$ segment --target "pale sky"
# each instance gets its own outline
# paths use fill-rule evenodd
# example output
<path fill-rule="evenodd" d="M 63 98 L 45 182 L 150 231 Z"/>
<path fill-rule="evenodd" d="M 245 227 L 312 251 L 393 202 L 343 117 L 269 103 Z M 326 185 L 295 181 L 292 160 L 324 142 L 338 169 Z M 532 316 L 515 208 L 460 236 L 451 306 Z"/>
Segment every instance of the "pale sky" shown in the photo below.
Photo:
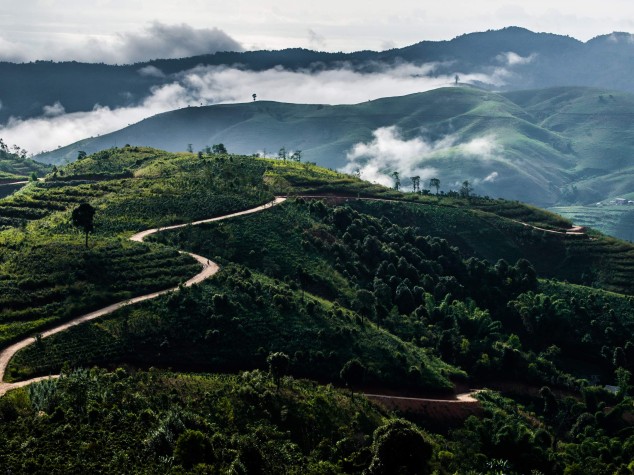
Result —
<path fill-rule="evenodd" d="M 424 40 L 447 40 L 464 33 L 514 26 L 571 36 L 585 41 L 597 35 L 620 31 L 634 32 L 634 4 L 629 0 L 533 0 L 529 2 L 498 0 L 451 0 L 447 1 L 393 0 L 385 3 L 361 0 L 233 0 L 224 2 L 204 0 L 0 0 L 5 6 L 0 9 L 0 59 L 11 60 L 56 59 L 114 62 L 140 61 L 160 57 L 176 57 L 212 52 L 217 49 L 279 49 L 289 47 L 303 47 L 327 51 L 379 50 L 409 45 Z"/>

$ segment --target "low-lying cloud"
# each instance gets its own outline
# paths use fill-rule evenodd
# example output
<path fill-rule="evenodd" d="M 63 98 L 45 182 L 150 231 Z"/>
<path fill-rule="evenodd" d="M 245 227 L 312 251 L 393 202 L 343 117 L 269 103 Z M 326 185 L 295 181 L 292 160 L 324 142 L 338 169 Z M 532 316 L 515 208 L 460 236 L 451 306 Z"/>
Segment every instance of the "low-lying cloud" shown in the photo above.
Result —
<path fill-rule="evenodd" d="M 511 51 L 499 54 L 497 57 L 498 61 L 503 64 L 507 66 L 525 65 L 532 63 L 536 59 L 537 55 L 534 53 L 524 57 L 514 52 Z"/>
<path fill-rule="evenodd" d="M 448 135 L 439 140 L 429 141 L 420 136 L 405 140 L 397 126 L 381 127 L 374 131 L 372 142 L 355 144 L 347 155 L 347 165 L 341 169 L 345 173 L 359 173 L 362 179 L 387 186 L 392 186 L 394 182 L 391 174 L 397 171 L 403 183 L 408 183 L 410 178 L 416 176 L 420 177 L 422 183 L 427 182 L 430 178 L 439 177 L 439 170 L 429 163 L 430 159 L 438 158 L 444 155 L 460 155 L 466 160 L 489 161 L 498 158 L 501 148 L 494 136 L 484 136 L 460 143 L 458 135 Z M 493 183 L 498 177 L 500 173 L 494 171 L 484 178 L 471 178 L 472 183 Z"/>
<path fill-rule="evenodd" d="M 53 117 L 61 115 L 65 113 L 65 109 L 63 105 L 58 101 L 55 102 L 55 103 L 51 105 L 47 105 L 42 108 L 43 112 L 44 117 Z"/>
<path fill-rule="evenodd" d="M 88 137 L 102 135 L 122 128 L 156 114 L 184 107 L 225 103 L 250 102 L 253 94 L 257 94 L 258 101 L 267 100 L 295 103 L 330 104 L 354 104 L 389 96 L 400 96 L 451 85 L 454 81 L 453 74 L 438 76 L 434 74 L 436 64 L 417 65 L 405 63 L 391 67 L 374 67 L 372 72 L 362 72 L 344 64 L 339 69 L 312 71 L 290 71 L 280 67 L 262 71 L 250 71 L 237 66 L 202 66 L 165 78 L 168 84 L 152 88 L 147 98 L 135 106 L 113 109 L 96 104 L 93 110 L 84 112 L 64 113 L 62 104 L 57 103 L 46 107 L 41 117 L 30 119 L 11 118 L 5 126 L 0 126 L 0 135 L 6 142 L 15 143 L 35 154 L 69 144 Z M 497 85 L 501 82 L 500 75 L 487 76 L 483 74 L 460 74 L 462 83 L 476 82 Z M 163 72 L 155 67 L 139 69 L 139 75 L 163 76 Z M 488 143 L 475 142 L 469 145 L 477 155 L 477 147 L 486 148 Z"/>

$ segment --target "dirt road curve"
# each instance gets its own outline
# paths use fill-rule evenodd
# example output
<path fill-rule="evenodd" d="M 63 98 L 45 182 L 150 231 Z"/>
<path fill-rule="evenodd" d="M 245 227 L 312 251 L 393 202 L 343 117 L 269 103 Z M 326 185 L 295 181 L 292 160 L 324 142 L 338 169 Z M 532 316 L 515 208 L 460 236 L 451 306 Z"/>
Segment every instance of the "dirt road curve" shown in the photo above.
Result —
<path fill-rule="evenodd" d="M 364 396 L 370 399 L 390 400 L 397 401 L 414 401 L 412 402 L 420 401 L 444 403 L 479 403 L 479 401 L 473 396 L 479 391 L 475 390 L 468 393 L 456 394 L 454 398 L 448 399 L 434 399 L 410 397 L 393 396 L 389 395 L 373 394 L 364 394 Z"/>
<path fill-rule="evenodd" d="M 43 338 L 47 337 L 66 330 L 71 327 L 109 314 L 122 307 L 155 298 L 161 295 L 177 290 L 179 286 L 118 302 L 101 309 L 85 314 L 42 333 Z M 141 242 L 149 235 L 166 230 L 176 229 L 192 225 L 196 225 L 233 218 L 258 212 L 282 203 L 287 199 L 283 197 L 278 197 L 272 201 L 263 205 L 247 210 L 219 217 L 207 219 L 189 223 L 147 230 L 133 235 L 130 239 L 134 241 Z M 4 395 L 8 390 L 27 385 L 48 378 L 42 377 L 16 383 L 7 383 L 3 382 L 7 366 L 12 357 L 20 350 L 34 343 L 36 339 L 29 337 L 10 346 L 0 352 L 0 396 Z M 219 270 L 219 266 L 205 257 L 190 253 L 185 253 L 197 260 L 202 266 L 202 271 L 185 282 L 185 286 L 196 284 L 216 274 Z"/>

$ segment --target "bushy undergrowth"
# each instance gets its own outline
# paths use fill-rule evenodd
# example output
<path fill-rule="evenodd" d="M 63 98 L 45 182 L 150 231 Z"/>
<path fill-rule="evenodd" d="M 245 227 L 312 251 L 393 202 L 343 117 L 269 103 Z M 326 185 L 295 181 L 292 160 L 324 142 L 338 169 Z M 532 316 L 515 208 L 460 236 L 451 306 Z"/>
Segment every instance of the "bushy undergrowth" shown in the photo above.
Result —
<path fill-rule="evenodd" d="M 65 362 L 75 365 L 127 361 L 143 366 L 158 365 L 184 369 L 231 371 L 266 367 L 266 357 L 272 352 L 284 352 L 291 357 L 290 371 L 294 374 L 342 384 L 339 374 L 346 362 L 357 358 L 366 366 L 362 383 L 369 385 L 447 391 L 451 388 L 447 376 L 460 376 L 460 372 L 429 355 L 423 350 L 403 341 L 346 309 L 323 301 L 279 282 L 255 275 L 242 268 L 228 268 L 210 282 L 134 308 L 124 309 L 97 323 L 83 326 L 50 338 L 17 354 L 9 370 L 12 376 L 38 374 L 58 371 Z"/>
<path fill-rule="evenodd" d="M 14 392 L 0 400 L 0 466 L 14 474 L 54 473 L 61 471 L 73 473 L 229 473 L 293 474 L 314 473 L 359 473 L 372 462 L 372 433 L 383 424 L 385 416 L 362 398 L 353 398 L 322 386 L 286 378 L 278 389 L 269 374 L 257 371 L 234 376 L 211 375 L 197 376 L 154 371 L 131 374 L 120 369 L 110 374 L 95 370 L 73 372 L 56 381 L 47 381 Z"/>

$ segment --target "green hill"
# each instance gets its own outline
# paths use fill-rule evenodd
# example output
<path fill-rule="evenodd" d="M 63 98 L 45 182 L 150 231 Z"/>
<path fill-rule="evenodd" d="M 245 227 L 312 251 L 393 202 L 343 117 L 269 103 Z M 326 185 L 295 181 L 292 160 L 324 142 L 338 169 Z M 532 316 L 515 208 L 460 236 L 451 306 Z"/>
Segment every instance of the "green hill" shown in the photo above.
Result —
<path fill-rule="evenodd" d="M 473 197 L 401 193 L 310 164 L 227 154 L 171 153 L 137 146 L 105 150 L 60 169 L 0 202 L 2 257 L 0 268 L 2 292 L 0 349 L 21 338 L 35 337 L 11 359 L 7 375 L 13 380 L 62 372 L 61 378 L 14 389 L 0 399 L 0 465 L 18 473 L 68 471 L 199 473 L 341 473 L 486 473 L 498 468 L 508 473 L 625 473 L 633 455 L 630 375 L 634 368 L 634 246 L 596 233 L 567 234 L 571 223 L 554 214 L 514 202 Z M 194 252 L 220 263 L 220 273 L 196 285 L 116 310 L 108 315 L 42 339 L 37 333 L 101 305 L 176 284 L 199 270 L 180 250 Z M 248 215 L 157 232 L 143 244 L 127 241 L 138 230 L 224 215 L 266 203 L 279 192 L 292 196 L 283 203 Z M 400 412 L 410 423 L 372 407 L 358 392 L 427 398 L 428 412 Z M 82 201 L 94 206 L 96 231 L 85 248 L 82 234 L 69 223 L 71 211 Z M 487 390 L 477 396 L 480 401 L 438 401 L 465 387 L 505 387 L 508 398 Z M 464 403 L 474 410 L 466 422 L 454 413 Z M 615 395 L 599 386 L 619 386 Z M 27 442 L 32 451 L 16 450 Z"/>
<path fill-rule="evenodd" d="M 188 108 L 159 115 L 111 134 L 85 140 L 53 152 L 41 155 L 38 159 L 54 163 L 74 161 L 80 149 L 89 153 L 123 144 L 146 145 L 174 151 L 185 150 L 190 143 L 195 151 L 222 142 L 231 152 L 247 154 L 262 153 L 276 156 L 282 146 L 288 151 L 301 150 L 303 160 L 313 161 L 322 166 L 339 169 L 348 163 L 346 158 L 356 144 L 372 144 L 378 129 L 396 126 L 387 139 L 401 142 L 404 156 L 395 158 L 383 151 L 371 156 L 360 156 L 350 168 L 359 167 L 363 176 L 368 173 L 363 166 L 373 159 L 384 176 L 396 170 L 401 172 L 403 186 L 409 187 L 409 176 L 423 175 L 423 188 L 427 188 L 430 176 L 439 177 L 443 191 L 456 190 L 465 179 L 471 182 L 477 194 L 518 200 L 544 206 L 592 203 L 631 192 L 630 188 L 633 163 L 630 157 L 634 145 L 629 118 L 634 112 L 634 95 L 584 88 L 565 88 L 497 94 L 470 88 L 445 88 L 415 95 L 382 99 L 349 106 L 307 105 L 261 102 Z M 412 143 L 418 152 L 407 152 Z"/>
<path fill-rule="evenodd" d="M 0 138 L 0 184 L 28 179 L 34 172 L 36 176 L 40 177 L 47 173 L 51 170 L 51 166 L 46 164 L 37 162 L 30 159 L 26 158 L 25 154 L 13 153 L 9 149 Z"/>

